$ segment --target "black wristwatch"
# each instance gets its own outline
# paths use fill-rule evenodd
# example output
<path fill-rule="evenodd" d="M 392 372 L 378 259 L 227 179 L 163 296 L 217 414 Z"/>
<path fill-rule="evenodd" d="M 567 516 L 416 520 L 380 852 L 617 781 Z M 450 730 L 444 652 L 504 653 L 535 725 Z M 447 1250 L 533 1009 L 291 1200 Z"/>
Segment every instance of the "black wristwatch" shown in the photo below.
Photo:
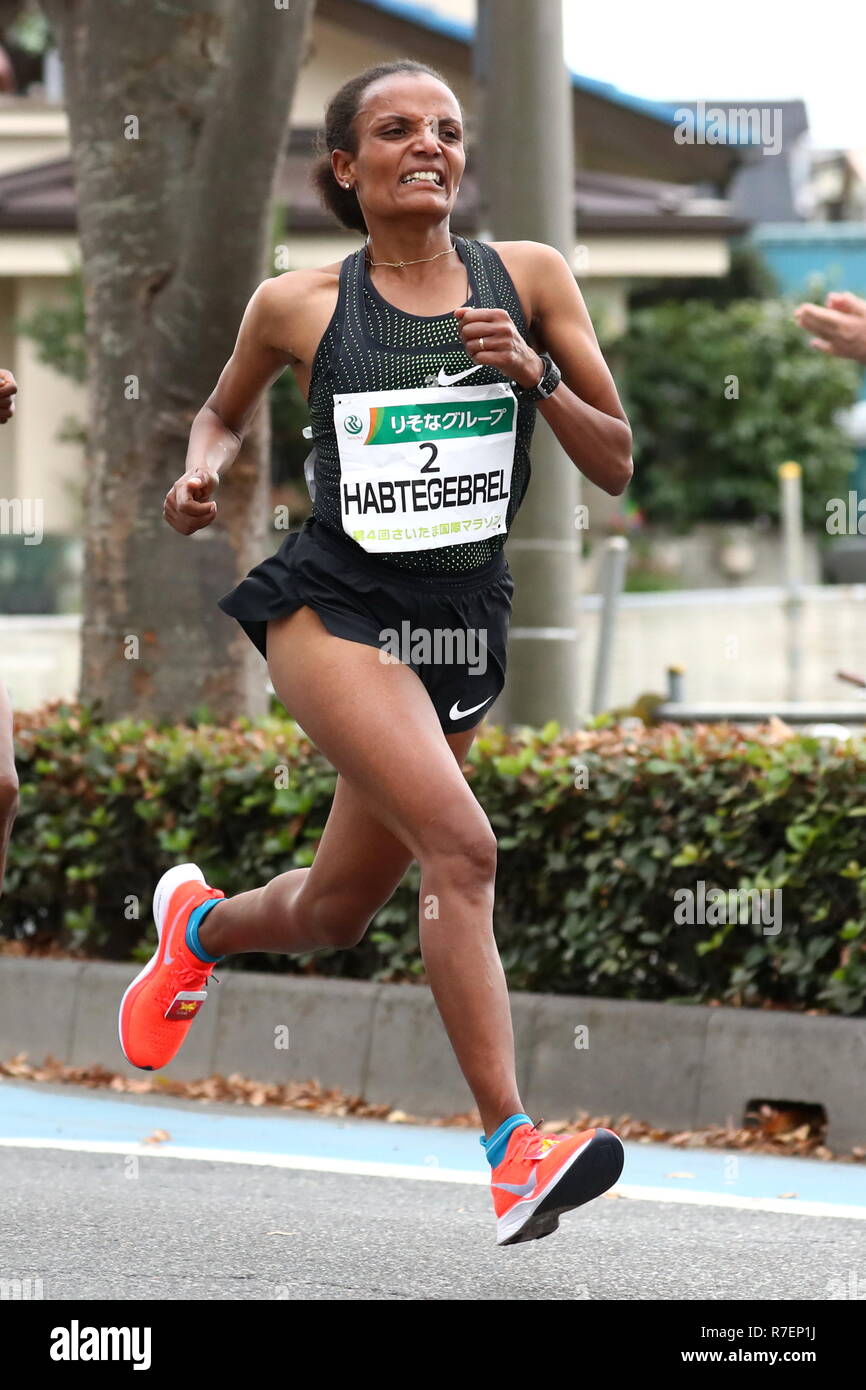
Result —
<path fill-rule="evenodd" d="M 544 367 L 540 381 L 533 387 L 522 388 L 518 383 L 513 382 L 515 393 L 519 401 L 531 401 L 547 399 L 561 382 L 561 372 L 547 352 L 540 354 Z"/>

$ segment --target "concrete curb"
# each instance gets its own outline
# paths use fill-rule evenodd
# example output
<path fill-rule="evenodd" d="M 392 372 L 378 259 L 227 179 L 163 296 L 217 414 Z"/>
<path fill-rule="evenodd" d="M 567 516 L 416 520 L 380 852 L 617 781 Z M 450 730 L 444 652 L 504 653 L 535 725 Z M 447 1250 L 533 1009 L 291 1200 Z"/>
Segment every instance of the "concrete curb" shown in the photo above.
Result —
<path fill-rule="evenodd" d="M 570 1118 L 580 1109 L 615 1118 L 628 1114 L 669 1129 L 741 1122 L 748 1103 L 756 1099 L 817 1103 L 827 1110 L 829 1146 L 839 1153 L 866 1142 L 866 1018 L 818 1017 L 794 1013 L 515 993 L 511 997 L 518 1075 L 524 1102 L 535 1118 Z M 264 1081 L 311 1080 L 422 1116 L 465 1112 L 474 1106 L 428 988 L 250 973 L 223 969 L 182 1051 L 161 1075 L 182 1081 L 231 1072 Z M 117 1037 L 117 1011 L 122 993 L 136 972 L 133 967 L 110 963 L 0 958 L 0 1054 L 5 1060 L 22 1051 L 36 1064 L 50 1054 L 67 1065 L 100 1065 L 126 1076 L 144 1075 L 124 1060 Z M 585 1047 L 575 1029 L 585 1027 Z"/>

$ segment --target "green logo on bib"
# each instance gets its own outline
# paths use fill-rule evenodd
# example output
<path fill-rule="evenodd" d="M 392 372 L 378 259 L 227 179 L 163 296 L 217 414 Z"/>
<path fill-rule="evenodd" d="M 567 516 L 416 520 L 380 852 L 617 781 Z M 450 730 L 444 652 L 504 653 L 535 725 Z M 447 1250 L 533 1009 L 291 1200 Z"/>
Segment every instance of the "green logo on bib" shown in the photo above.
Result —
<path fill-rule="evenodd" d="M 492 398 L 487 400 L 463 400 L 455 390 L 453 400 L 429 404 L 420 397 L 416 404 L 378 406 L 371 409 L 369 434 L 365 443 L 375 445 L 422 439 L 459 439 L 510 433 L 514 427 L 516 404 L 514 396 Z"/>
<path fill-rule="evenodd" d="M 344 426 L 347 432 L 353 435 L 359 434 L 363 428 L 363 422 L 357 415 L 347 416 L 344 422 Z"/>

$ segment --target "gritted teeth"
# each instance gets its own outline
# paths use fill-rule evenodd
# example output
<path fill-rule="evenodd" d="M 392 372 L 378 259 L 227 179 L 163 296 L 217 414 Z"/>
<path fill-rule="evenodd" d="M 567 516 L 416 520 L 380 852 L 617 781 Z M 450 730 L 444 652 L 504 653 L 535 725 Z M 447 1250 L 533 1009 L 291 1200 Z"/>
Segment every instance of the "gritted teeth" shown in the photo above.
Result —
<path fill-rule="evenodd" d="M 440 187 L 444 186 L 442 178 L 438 171 L 430 170 L 418 170 L 406 175 L 401 178 L 400 183 L 423 181 L 433 182 Z"/>

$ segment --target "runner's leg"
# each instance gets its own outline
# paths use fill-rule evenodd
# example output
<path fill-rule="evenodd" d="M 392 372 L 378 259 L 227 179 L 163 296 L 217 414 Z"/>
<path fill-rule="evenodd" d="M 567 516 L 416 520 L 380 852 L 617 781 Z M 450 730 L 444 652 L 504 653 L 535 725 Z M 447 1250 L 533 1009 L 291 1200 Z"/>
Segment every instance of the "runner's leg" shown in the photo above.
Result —
<path fill-rule="evenodd" d="M 421 948 L 430 985 L 465 1078 L 475 1098 L 486 1134 L 492 1133 L 504 1119 L 522 1109 L 515 1078 L 513 1036 L 507 988 L 492 929 L 496 840 L 487 818 L 473 794 L 444 735 L 424 686 L 407 666 L 382 662 L 377 649 L 332 636 L 309 608 L 268 624 L 269 670 L 278 699 L 354 791 L 373 808 L 377 818 L 421 865 L 421 905 L 433 898 L 439 915 L 431 920 L 419 911 Z M 231 909 L 223 904 L 208 914 L 213 918 Z M 297 897 L 301 905 L 311 873 Z M 280 911 L 276 895 L 272 910 Z"/>
<path fill-rule="evenodd" d="M 218 956 L 257 951 L 295 954 L 325 948 L 349 948 L 359 943 L 377 911 L 390 900 L 413 860 L 412 852 L 376 818 L 371 800 L 338 774 L 332 806 L 312 866 L 288 870 L 262 887 L 240 893 L 220 903 L 219 911 L 211 911 L 200 927 L 199 940 L 209 954 Z M 463 763 L 476 730 L 446 735 L 459 766 Z"/>

